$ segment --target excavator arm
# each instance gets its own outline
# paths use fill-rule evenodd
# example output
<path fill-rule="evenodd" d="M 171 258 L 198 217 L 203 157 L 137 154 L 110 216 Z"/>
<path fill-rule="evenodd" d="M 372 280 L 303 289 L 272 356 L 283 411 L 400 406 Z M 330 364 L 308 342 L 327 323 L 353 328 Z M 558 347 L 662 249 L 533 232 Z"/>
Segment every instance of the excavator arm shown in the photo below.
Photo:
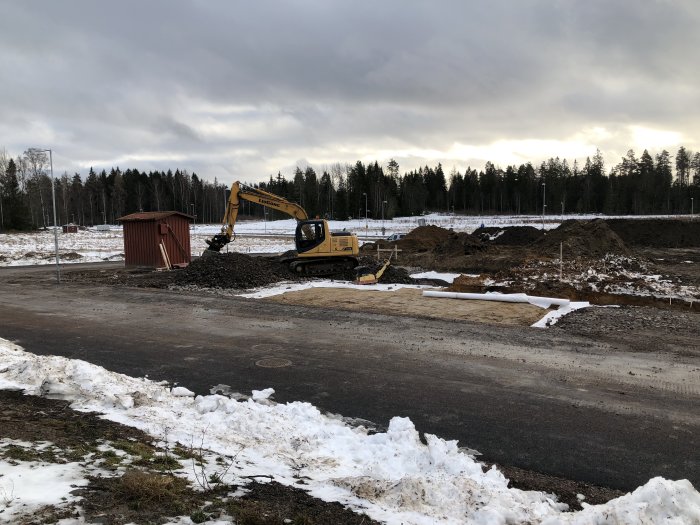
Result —
<path fill-rule="evenodd" d="M 233 234 L 233 230 L 236 223 L 241 201 L 246 201 L 255 203 L 284 213 L 294 218 L 298 221 L 308 219 L 306 211 L 299 205 L 274 194 L 255 188 L 247 186 L 237 181 L 231 185 L 231 190 L 223 220 L 223 225 L 220 233 L 216 235 L 211 239 L 206 241 L 209 247 L 207 251 L 219 252 L 223 247 L 231 241 Z"/>

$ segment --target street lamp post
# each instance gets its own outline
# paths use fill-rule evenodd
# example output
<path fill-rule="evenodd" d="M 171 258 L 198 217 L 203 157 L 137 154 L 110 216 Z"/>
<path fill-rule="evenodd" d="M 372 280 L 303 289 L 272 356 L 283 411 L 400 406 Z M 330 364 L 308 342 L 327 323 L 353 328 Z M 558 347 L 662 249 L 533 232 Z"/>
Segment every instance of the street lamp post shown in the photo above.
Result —
<path fill-rule="evenodd" d="M 189 205 L 191 206 L 193 221 L 193 231 L 196 230 L 196 220 L 195 209 L 195 205 L 196 204 L 192 203 Z"/>
<path fill-rule="evenodd" d="M 384 199 L 382 202 L 382 235 L 386 234 L 385 233 L 385 224 L 384 219 L 385 221 L 384 211 L 384 207 L 387 203 L 386 199 L 385 201 Z"/>
<path fill-rule="evenodd" d="M 367 193 L 363 193 L 363 194 L 365 197 L 365 223 L 366 232 L 368 229 L 368 198 Z"/>
<path fill-rule="evenodd" d="M 35 151 L 49 152 L 50 160 L 51 183 L 52 187 L 53 218 L 54 228 L 55 253 L 56 269 L 56 280 L 57 284 L 60 284 L 60 272 L 59 251 L 58 242 L 57 219 L 56 210 L 55 187 L 53 170 L 52 155 L 52 149 L 42 149 Z"/>
<path fill-rule="evenodd" d="M 546 199 L 546 184 L 543 180 L 542 184 L 543 190 L 543 197 L 542 218 L 542 229 L 544 230 L 545 226 L 545 222 L 544 224 L 545 219 Z"/>

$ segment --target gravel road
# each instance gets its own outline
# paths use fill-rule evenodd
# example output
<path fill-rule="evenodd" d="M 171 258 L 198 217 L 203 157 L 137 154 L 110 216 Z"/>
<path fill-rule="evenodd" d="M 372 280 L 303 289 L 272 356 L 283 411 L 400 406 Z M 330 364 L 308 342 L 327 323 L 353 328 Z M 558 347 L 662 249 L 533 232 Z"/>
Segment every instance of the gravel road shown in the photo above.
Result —
<path fill-rule="evenodd" d="M 575 315 L 557 328 L 547 330 L 479 324 L 466 321 L 444 321 L 307 307 L 191 293 L 74 284 L 52 285 L 50 269 L 28 273 L 15 268 L 0 270 L 0 337 L 15 340 L 31 352 L 81 358 L 118 372 L 177 382 L 199 393 L 208 393 L 214 385 L 227 385 L 236 392 L 273 386 L 278 401 L 306 400 L 327 411 L 374 422 L 381 428 L 395 415 L 410 416 L 420 430 L 460 441 L 461 445 L 480 451 L 484 460 L 628 491 L 658 474 L 672 479 L 687 478 L 700 487 L 700 361 L 694 339 L 697 332 L 696 314 L 629 308 L 594 310 Z"/>

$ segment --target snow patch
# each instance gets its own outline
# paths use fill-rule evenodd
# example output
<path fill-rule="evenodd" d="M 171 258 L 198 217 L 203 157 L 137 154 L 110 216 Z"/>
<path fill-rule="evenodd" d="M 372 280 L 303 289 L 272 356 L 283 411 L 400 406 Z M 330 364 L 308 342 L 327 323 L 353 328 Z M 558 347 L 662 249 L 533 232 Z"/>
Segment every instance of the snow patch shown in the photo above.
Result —
<path fill-rule="evenodd" d="M 363 427 L 352 427 L 337 418 L 326 416 L 311 404 L 302 402 L 279 404 L 273 402 L 237 401 L 221 395 L 177 396 L 165 385 L 108 371 L 95 365 L 62 357 L 34 355 L 7 341 L 0 339 L 0 388 L 22 389 L 31 394 L 42 395 L 42 385 L 61 386 L 61 394 L 69 398 L 75 410 L 103 412 L 106 418 L 144 430 L 158 439 L 163 439 L 163 428 L 169 429 L 167 441 L 185 443 L 196 442 L 213 453 L 236 458 L 225 482 L 243 485 L 252 477 L 269 476 L 280 483 L 292 485 L 303 475 L 311 495 L 350 506 L 388 524 L 417 524 L 578 524 L 697 523 L 700 516 L 700 495 L 688 481 L 672 481 L 656 478 L 633 493 L 600 506 L 588 506 L 579 513 L 564 513 L 566 505 L 556 502 L 549 494 L 508 488 L 508 481 L 496 468 L 486 469 L 470 455 L 459 449 L 457 442 L 426 434 L 424 444 L 412 422 L 407 418 L 393 417 L 386 432 L 370 433 Z M 66 476 L 74 483 L 81 480 L 69 471 L 46 477 L 42 468 L 42 479 Z M 132 407 L 118 400 L 126 395 L 139 400 Z M 270 388 L 252 396 L 267 396 Z"/>

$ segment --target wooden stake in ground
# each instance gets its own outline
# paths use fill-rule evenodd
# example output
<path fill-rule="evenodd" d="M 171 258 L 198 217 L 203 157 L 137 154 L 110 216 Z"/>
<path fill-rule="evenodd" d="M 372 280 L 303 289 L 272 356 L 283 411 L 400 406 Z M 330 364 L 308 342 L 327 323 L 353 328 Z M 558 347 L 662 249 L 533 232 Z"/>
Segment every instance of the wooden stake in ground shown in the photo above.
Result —
<path fill-rule="evenodd" d="M 560 273 L 559 278 L 560 276 L 560 281 L 562 280 L 563 266 L 563 242 L 560 242 Z"/>

